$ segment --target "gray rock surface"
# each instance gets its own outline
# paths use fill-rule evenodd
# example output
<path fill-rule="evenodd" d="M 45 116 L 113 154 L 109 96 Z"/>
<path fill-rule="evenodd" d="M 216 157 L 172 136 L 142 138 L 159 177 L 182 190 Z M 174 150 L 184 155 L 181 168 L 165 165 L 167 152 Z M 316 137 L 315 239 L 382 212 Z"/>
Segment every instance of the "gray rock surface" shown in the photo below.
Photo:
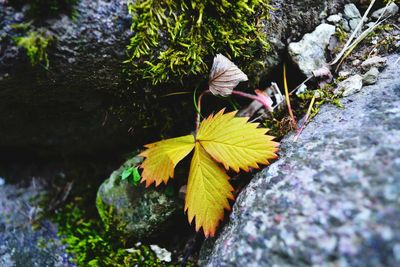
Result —
<path fill-rule="evenodd" d="M 349 96 L 358 92 L 362 89 L 363 83 L 363 78 L 361 75 L 357 74 L 352 76 L 351 76 L 346 79 L 338 84 L 337 88 L 334 89 L 334 94 L 336 95 Z"/>
<path fill-rule="evenodd" d="M 363 85 L 371 85 L 376 83 L 378 79 L 379 73 L 380 73 L 378 69 L 379 68 L 373 67 L 370 70 L 365 73 L 362 77 L 362 81 Z"/>
<path fill-rule="evenodd" d="M 126 180 L 121 180 L 121 175 L 124 169 L 137 165 L 143 159 L 139 157 L 135 157 L 125 163 L 117 170 L 110 175 L 110 178 L 103 182 L 99 189 L 97 194 L 96 205 L 101 218 L 105 224 L 111 225 L 122 232 L 131 239 L 141 241 L 144 239 L 154 238 L 155 236 L 163 234 L 163 230 L 167 229 L 173 222 L 174 217 L 178 211 L 181 212 L 182 208 L 178 200 L 172 196 L 168 196 L 164 189 L 146 188 L 141 184 L 135 186 L 131 184 Z"/>
<path fill-rule="evenodd" d="M 391 3 L 386 9 L 385 7 L 380 9 L 379 9 L 372 13 L 371 17 L 375 19 L 378 19 L 382 14 L 382 18 L 385 18 L 396 15 L 399 10 L 399 8 L 395 3 Z"/>
<path fill-rule="evenodd" d="M 0 266 L 9 267 L 41 267 L 45 266 L 52 267 L 75 266 L 72 262 L 72 258 L 66 252 L 66 248 L 57 235 L 57 226 L 45 219 L 35 223 L 33 222 L 40 210 L 36 202 L 40 199 L 43 193 L 45 192 L 39 181 L 33 180 L 29 187 L 21 187 L 14 185 L 3 184 L 0 188 Z"/>
<path fill-rule="evenodd" d="M 293 142 L 293 134 L 282 141 L 279 160 L 257 174 L 238 197 L 229 220 L 214 243 L 209 241 L 203 248 L 201 258 L 201 266 L 331 266 L 394 267 L 400 265 L 400 69 L 394 63 L 400 56 L 389 57 L 387 69 L 383 72 L 375 85 L 366 87 L 359 93 L 341 100 L 345 108 L 341 110 L 334 106 L 326 105 L 321 108 L 320 112 L 307 126 L 297 142 Z"/>
<path fill-rule="evenodd" d="M 301 41 L 297 42 L 290 43 L 288 47 L 288 51 L 290 56 L 292 60 L 306 76 L 312 75 L 312 72 L 324 66 L 327 60 L 325 56 L 327 47 L 329 43 L 331 37 L 335 32 L 335 26 L 327 24 L 321 24 L 311 33 L 307 34 L 303 37 Z"/>
<path fill-rule="evenodd" d="M 361 68 L 365 71 L 369 70 L 371 67 L 375 67 L 379 69 L 381 69 L 386 66 L 386 58 L 378 56 L 374 56 L 372 57 L 371 57 L 361 63 Z"/>
<path fill-rule="evenodd" d="M 350 31 L 354 31 L 361 19 L 362 18 L 360 13 L 356 6 L 353 4 L 346 4 L 344 10 L 344 17 L 347 21 L 348 25 L 348 27 L 345 27 L 345 30 Z"/>
<path fill-rule="evenodd" d="M 359 11 L 355 5 L 353 4 L 346 4 L 344 8 L 344 17 L 348 19 L 361 19 L 361 15 Z"/>

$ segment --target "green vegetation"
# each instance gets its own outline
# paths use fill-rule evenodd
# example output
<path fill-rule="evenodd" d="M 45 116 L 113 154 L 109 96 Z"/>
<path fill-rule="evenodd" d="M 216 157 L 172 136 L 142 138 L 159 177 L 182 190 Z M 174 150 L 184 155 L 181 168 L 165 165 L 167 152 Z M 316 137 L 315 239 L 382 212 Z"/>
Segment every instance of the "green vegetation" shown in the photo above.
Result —
<path fill-rule="evenodd" d="M 134 167 L 133 166 L 124 170 L 121 175 L 121 180 L 126 180 L 131 184 L 135 186 L 138 185 L 141 179 L 141 177 L 138 168 L 139 168 L 138 166 Z"/>
<path fill-rule="evenodd" d="M 385 4 L 393 2 L 397 4 L 400 4 L 400 0 L 383 0 L 383 1 Z"/>
<path fill-rule="evenodd" d="M 25 36 L 15 38 L 17 46 L 25 48 L 28 57 L 32 65 L 37 65 L 35 64 L 43 63 L 47 69 L 49 65 L 48 55 L 46 50 L 49 45 L 54 39 L 52 36 L 43 32 L 35 31 L 31 31 Z"/>
<path fill-rule="evenodd" d="M 313 107 L 310 115 L 310 119 L 314 117 L 319 112 L 320 108 L 323 104 L 328 103 L 332 104 L 338 107 L 339 108 L 343 108 L 343 106 L 340 102 L 340 100 L 341 96 L 336 95 L 332 92 L 333 86 L 329 84 L 327 85 L 326 85 L 324 89 L 318 89 L 315 91 L 307 91 L 303 93 L 298 95 L 298 96 L 301 100 L 306 101 L 303 105 L 303 112 L 307 109 L 307 105 L 311 100 L 316 92 L 317 95 L 316 100 Z"/>
<path fill-rule="evenodd" d="M 152 80 L 153 84 L 165 82 L 172 80 L 181 81 L 187 76 L 207 73 L 207 62 L 211 60 L 216 53 L 222 53 L 239 63 L 245 72 L 250 68 L 254 58 L 259 58 L 268 51 L 269 47 L 263 28 L 263 24 L 268 17 L 270 7 L 267 0 L 242 0 L 232 1 L 210 0 L 193 0 L 189 1 L 181 0 L 140 0 L 128 2 L 128 8 L 133 20 L 131 29 L 134 33 L 127 48 L 130 58 L 125 62 L 133 65 L 133 75 L 135 79 L 145 79 Z"/>
<path fill-rule="evenodd" d="M 294 116 L 297 118 L 302 118 L 307 111 L 315 93 L 316 97 L 313 107 L 312 107 L 309 119 L 311 119 L 317 115 L 320 109 L 323 104 L 328 103 L 336 106 L 339 108 L 344 108 L 340 101 L 342 95 L 334 95 L 333 90 L 336 86 L 337 80 L 330 84 L 326 84 L 323 89 L 307 90 L 300 94 L 291 96 L 291 103 L 293 107 Z M 268 132 L 279 140 L 293 130 L 289 116 L 286 109 L 280 109 L 271 114 L 270 113 L 271 117 L 264 120 L 263 126 L 271 130 Z"/>
<path fill-rule="evenodd" d="M 92 267 L 109 266 L 113 267 L 132 266 L 144 266 L 148 267 L 163 266 L 173 266 L 162 262 L 157 258 L 155 254 L 148 246 L 142 245 L 134 245 L 128 246 L 127 242 L 122 236 L 119 230 L 110 228 L 112 226 L 103 226 L 100 219 L 89 218 L 85 212 L 74 203 L 67 205 L 64 209 L 56 214 L 54 219 L 59 225 L 59 235 L 63 237 L 62 241 L 68 245 L 67 251 L 73 255 L 78 266 L 88 266 Z"/>
<path fill-rule="evenodd" d="M 336 29 L 335 35 L 338 39 L 339 43 L 344 44 L 346 41 L 348 37 L 348 33 L 344 30 L 343 30 L 341 26 L 337 26 Z"/>

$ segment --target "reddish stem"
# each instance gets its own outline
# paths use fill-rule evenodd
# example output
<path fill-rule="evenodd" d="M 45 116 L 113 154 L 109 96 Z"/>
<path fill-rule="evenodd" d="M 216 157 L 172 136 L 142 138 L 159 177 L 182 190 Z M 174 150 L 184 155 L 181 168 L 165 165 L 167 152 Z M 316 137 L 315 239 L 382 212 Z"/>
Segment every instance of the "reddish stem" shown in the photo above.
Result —
<path fill-rule="evenodd" d="M 259 98 L 259 96 L 246 93 L 239 91 L 232 90 L 232 95 L 242 96 L 240 97 L 242 97 L 251 99 L 257 101 L 263 105 L 263 106 L 266 110 L 270 110 L 271 107 L 269 106 L 263 101 Z"/>
<path fill-rule="evenodd" d="M 304 129 L 306 124 L 308 121 L 311 114 L 312 108 L 314 104 L 316 98 L 316 94 L 314 94 L 309 106 L 308 110 L 305 116 L 304 121 L 300 128 L 300 129 L 297 130 L 297 133 L 295 137 L 294 136 L 294 141 L 297 141 L 298 138 Z"/>
<path fill-rule="evenodd" d="M 260 102 L 266 110 L 269 110 L 271 107 L 266 104 L 259 96 L 246 93 L 239 91 L 232 90 L 232 95 L 234 95 L 250 99 Z M 201 102 L 204 95 L 207 94 L 211 93 L 211 91 L 207 89 L 200 94 L 198 99 L 197 102 L 197 108 L 196 127 L 196 133 L 198 130 L 200 125 L 201 115 Z"/>
<path fill-rule="evenodd" d="M 297 129 L 297 125 L 291 106 L 291 104 L 288 89 L 286 71 L 286 66 L 284 63 L 283 68 L 283 78 L 285 94 L 286 103 L 288 108 L 289 113 L 291 122 L 293 129 Z"/>

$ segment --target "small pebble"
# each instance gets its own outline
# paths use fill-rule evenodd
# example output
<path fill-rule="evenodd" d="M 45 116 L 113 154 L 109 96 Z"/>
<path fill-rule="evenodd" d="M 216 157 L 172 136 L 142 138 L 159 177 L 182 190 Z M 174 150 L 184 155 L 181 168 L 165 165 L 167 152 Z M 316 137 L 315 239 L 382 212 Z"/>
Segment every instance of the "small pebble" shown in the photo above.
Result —
<path fill-rule="evenodd" d="M 371 68 L 371 67 L 375 67 L 379 69 L 381 69 L 386 66 L 386 58 L 384 58 L 379 56 L 375 56 L 370 58 L 361 63 L 361 68 L 365 71 Z"/>
<path fill-rule="evenodd" d="M 344 78 L 348 78 L 351 74 L 351 72 L 349 71 L 340 71 L 339 74 L 340 77 Z"/>
<path fill-rule="evenodd" d="M 327 18 L 327 21 L 331 23 L 334 23 L 335 24 L 340 22 L 342 18 L 342 15 L 340 14 L 334 14 L 336 15 L 332 15 Z"/>
<path fill-rule="evenodd" d="M 379 9 L 372 13 L 371 17 L 375 19 L 378 19 L 381 15 L 383 19 L 384 18 L 385 18 L 396 15 L 399 10 L 399 8 L 395 3 L 391 3 L 389 6 Z"/>
<path fill-rule="evenodd" d="M 357 66 L 361 64 L 361 60 L 357 59 L 356 59 L 352 61 L 352 65 L 355 66 Z"/>
<path fill-rule="evenodd" d="M 379 72 L 378 68 L 374 67 L 372 67 L 369 71 L 364 74 L 362 79 L 363 85 L 371 85 L 376 83 L 378 79 Z"/>
<path fill-rule="evenodd" d="M 165 249 L 160 247 L 157 245 L 150 245 L 150 247 L 155 253 L 158 259 L 162 260 L 160 261 L 171 262 L 172 258 L 172 253 Z"/>
<path fill-rule="evenodd" d="M 342 96 L 349 96 L 354 94 L 358 92 L 362 89 L 362 78 L 360 75 L 356 74 L 339 83 L 337 87 L 334 91 L 334 94 L 337 95 L 342 94 Z"/>

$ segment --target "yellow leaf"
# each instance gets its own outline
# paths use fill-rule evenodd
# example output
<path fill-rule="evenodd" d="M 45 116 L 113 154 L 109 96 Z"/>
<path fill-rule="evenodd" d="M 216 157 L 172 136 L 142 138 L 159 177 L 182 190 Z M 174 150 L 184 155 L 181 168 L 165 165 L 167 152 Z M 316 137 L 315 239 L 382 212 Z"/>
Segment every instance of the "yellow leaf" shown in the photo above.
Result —
<path fill-rule="evenodd" d="M 247 118 L 241 118 L 235 117 L 235 112 L 223 114 L 223 109 L 215 115 L 210 116 L 202 122 L 197 133 L 196 139 L 191 135 L 166 140 L 147 145 L 147 149 L 139 155 L 146 157 L 141 166 L 143 170 L 142 175 L 147 187 L 154 182 L 158 185 L 162 182 L 166 182 L 173 177 L 175 167 L 194 147 L 195 149 L 190 168 L 185 201 L 185 211 L 187 211 L 189 222 L 195 221 L 197 232 L 202 228 L 206 237 L 214 235 L 218 225 L 223 218 L 225 209 L 230 210 L 229 199 L 234 199 L 232 193 L 233 189 L 229 182 L 229 178 L 225 171 L 218 162 L 222 163 L 226 169 L 231 168 L 236 171 L 242 169 L 248 171 L 250 167 L 258 169 L 258 164 L 268 164 L 268 159 L 277 158 L 276 154 L 278 143 L 272 141 L 273 137 L 266 135 L 267 129 L 259 128 L 257 123 L 249 123 Z"/>
<path fill-rule="evenodd" d="M 223 114 L 224 110 L 222 110 L 215 115 L 211 115 L 201 123 L 197 135 L 196 140 L 200 142 L 202 146 L 215 160 L 223 164 L 226 169 L 230 168 L 237 172 L 241 169 L 249 172 L 249 167 L 255 168 L 259 168 L 258 164 L 269 164 L 268 159 L 273 159 L 277 157 L 275 153 L 279 144 L 271 140 L 275 137 L 265 135 L 268 129 L 262 128 L 257 128 L 259 123 L 249 123 L 248 118 L 240 117 L 235 117 L 236 112 Z"/>
<path fill-rule="evenodd" d="M 214 236 L 217 227 L 219 223 L 223 218 L 224 214 L 224 208 L 228 210 L 230 209 L 230 205 L 228 199 L 234 199 L 232 193 L 233 189 L 229 182 L 229 178 L 223 169 L 211 158 L 200 144 L 201 143 L 196 142 L 194 154 L 191 163 L 185 202 L 185 210 L 188 214 L 190 224 L 195 216 L 196 232 L 202 227 L 206 237 L 210 236 Z"/>
<path fill-rule="evenodd" d="M 194 135 L 187 135 L 181 137 L 169 139 L 146 145 L 148 149 L 142 152 L 140 155 L 146 158 L 141 165 L 143 169 L 142 176 L 142 182 L 146 181 L 146 187 L 155 182 L 157 187 L 162 182 L 167 183 L 170 177 L 174 178 L 174 168 L 181 160 L 191 152 L 194 146 Z"/>

